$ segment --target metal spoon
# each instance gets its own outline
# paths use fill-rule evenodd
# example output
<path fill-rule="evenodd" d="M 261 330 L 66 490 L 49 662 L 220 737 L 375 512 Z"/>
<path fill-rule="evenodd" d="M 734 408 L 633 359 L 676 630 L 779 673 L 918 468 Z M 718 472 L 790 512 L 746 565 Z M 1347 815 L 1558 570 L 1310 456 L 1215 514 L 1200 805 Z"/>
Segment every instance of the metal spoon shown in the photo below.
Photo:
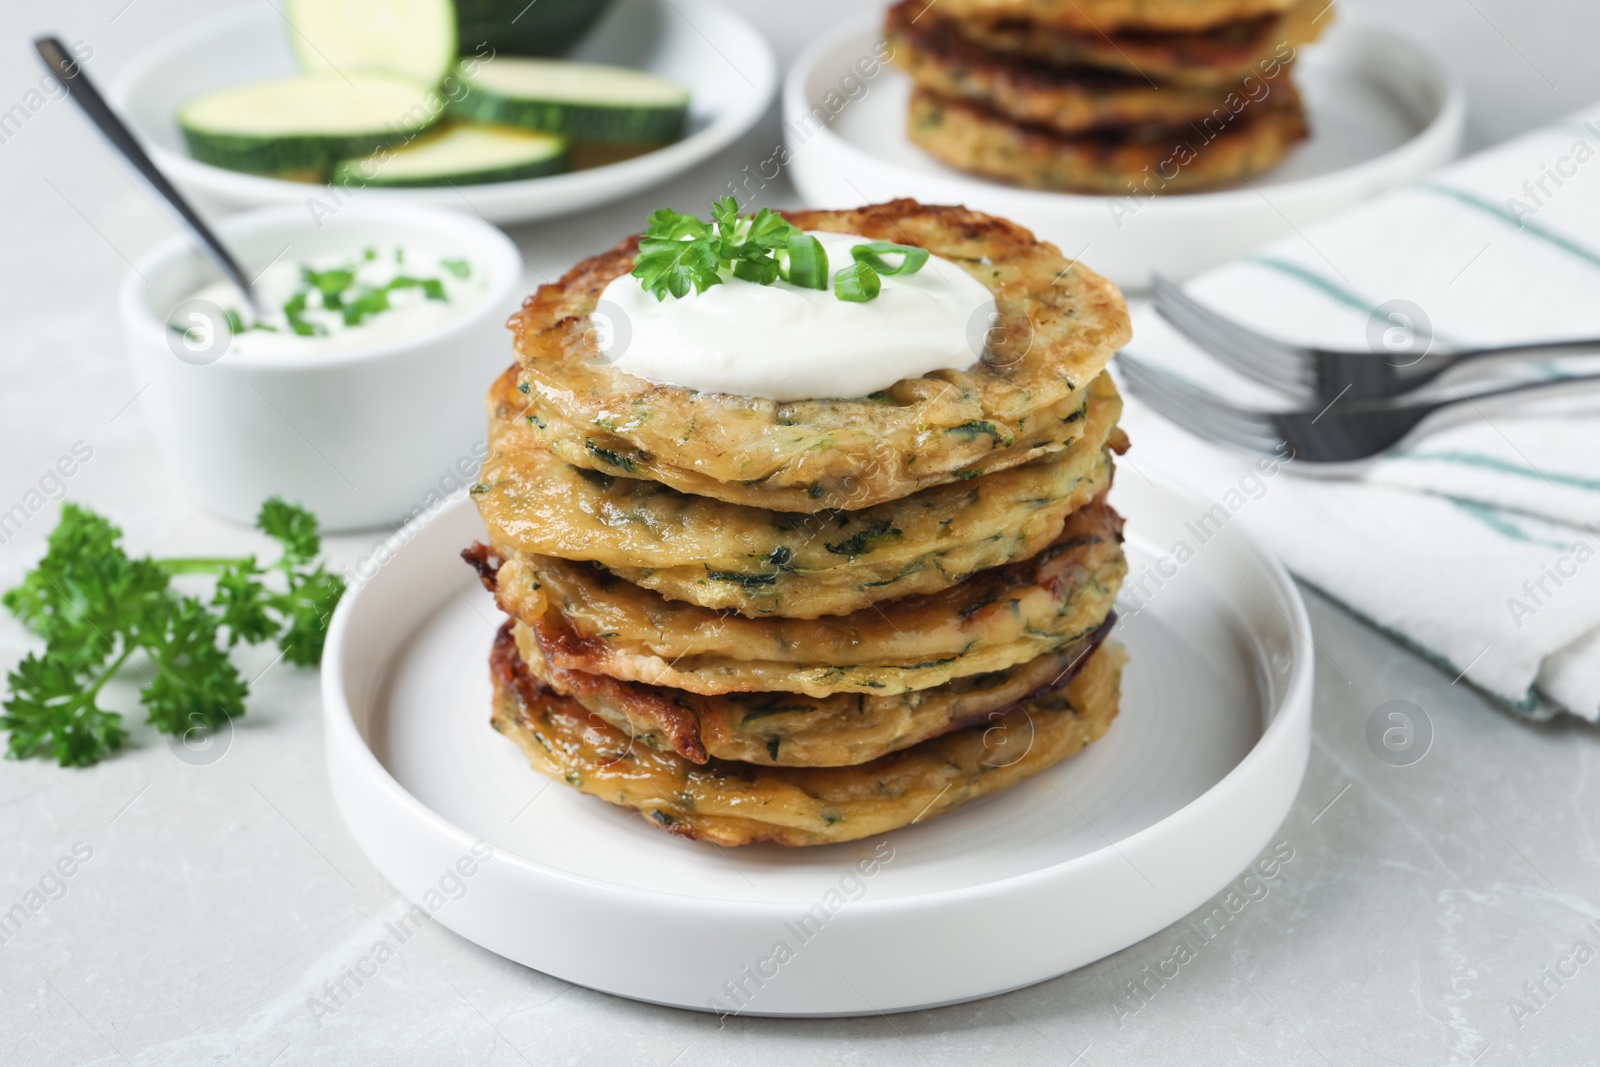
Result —
<path fill-rule="evenodd" d="M 43 36 L 34 41 L 35 47 L 47 66 L 91 121 L 131 165 L 172 208 L 178 217 L 198 239 L 205 254 L 238 288 L 258 317 L 264 312 L 261 301 L 250 279 L 213 232 L 146 154 L 127 127 L 110 108 L 76 60 L 71 57 L 59 39 L 53 36 Z"/>

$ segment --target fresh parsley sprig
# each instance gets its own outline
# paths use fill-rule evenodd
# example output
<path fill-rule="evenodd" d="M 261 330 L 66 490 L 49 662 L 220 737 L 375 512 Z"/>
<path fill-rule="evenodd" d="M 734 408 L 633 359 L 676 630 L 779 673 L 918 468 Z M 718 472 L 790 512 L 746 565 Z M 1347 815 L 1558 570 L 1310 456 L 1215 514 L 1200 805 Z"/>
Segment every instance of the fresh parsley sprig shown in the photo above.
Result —
<path fill-rule="evenodd" d="M 649 218 L 632 274 L 640 279 L 644 287 L 663 301 L 668 293 L 677 298 L 685 297 L 691 289 L 699 294 L 721 280 L 720 246 L 712 227 L 699 219 L 664 208 L 656 211 Z"/>
<path fill-rule="evenodd" d="M 782 217 L 765 208 L 750 218 L 740 219 L 736 200 L 730 196 L 713 203 L 711 223 L 663 207 L 650 215 L 632 273 L 659 300 L 703 292 L 722 281 L 722 271 L 728 269 L 735 277 L 760 284 L 771 284 L 783 276 L 785 264 L 780 261 L 780 252 L 786 254 L 792 239 L 807 237 Z"/>
<path fill-rule="evenodd" d="M 646 290 L 662 300 L 701 293 L 723 281 L 723 271 L 745 281 L 768 286 L 781 279 L 797 286 L 822 290 L 829 288 L 829 260 L 821 242 L 765 207 L 752 216 L 740 216 L 736 199 L 729 195 L 713 203 L 710 222 L 663 207 L 649 216 L 632 272 Z M 880 241 L 852 247 L 853 263 L 833 275 L 833 290 L 840 301 L 861 302 L 873 299 L 881 292 L 881 276 L 915 274 L 929 259 L 926 249 Z M 899 263 L 891 264 L 884 255 L 899 255 Z"/>
<path fill-rule="evenodd" d="M 0 599 L 6 608 L 46 644 L 42 653 L 29 653 L 9 674 L 0 728 L 9 732 L 7 755 L 19 759 L 46 752 L 64 766 L 88 766 L 118 750 L 127 739 L 121 714 L 100 706 L 101 690 L 136 655 L 146 684 L 139 693 L 149 721 L 164 733 L 180 735 L 196 727 L 215 728 L 244 712 L 248 687 L 227 651 L 242 641 L 253 645 L 276 637 L 284 659 L 300 666 L 318 662 L 331 613 L 344 591 L 344 580 L 315 560 L 321 549 L 316 521 L 309 512 L 274 498 L 262 506 L 256 526 L 281 545 L 280 559 L 263 569 L 254 557 L 165 559 L 131 558 L 121 546 L 121 530 L 89 509 L 66 503 L 40 563 Z M 209 604 L 171 588 L 173 574 L 213 574 L 217 584 Z"/>

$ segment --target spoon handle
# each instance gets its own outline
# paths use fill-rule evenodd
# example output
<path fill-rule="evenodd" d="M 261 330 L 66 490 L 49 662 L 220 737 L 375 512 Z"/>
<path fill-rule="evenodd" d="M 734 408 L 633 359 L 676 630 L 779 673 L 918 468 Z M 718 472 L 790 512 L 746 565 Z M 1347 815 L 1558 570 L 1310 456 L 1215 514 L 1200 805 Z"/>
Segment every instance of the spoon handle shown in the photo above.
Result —
<path fill-rule="evenodd" d="M 126 126 L 114 113 L 76 60 L 72 59 L 60 40 L 52 35 L 34 40 L 35 47 L 47 66 L 91 121 L 153 189 L 163 197 L 199 240 L 206 255 L 239 289 L 258 316 L 263 312 L 258 295 L 251 281 L 213 232 L 148 156 Z"/>

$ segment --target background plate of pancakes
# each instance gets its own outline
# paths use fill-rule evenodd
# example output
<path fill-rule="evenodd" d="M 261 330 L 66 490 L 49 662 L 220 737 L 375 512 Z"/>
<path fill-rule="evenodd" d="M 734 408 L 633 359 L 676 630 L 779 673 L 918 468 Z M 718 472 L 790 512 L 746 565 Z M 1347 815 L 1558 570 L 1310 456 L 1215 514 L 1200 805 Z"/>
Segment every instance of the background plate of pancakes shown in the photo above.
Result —
<path fill-rule="evenodd" d="M 1465 90 L 1425 46 L 1317 0 L 1307 0 L 1276 15 L 1232 16 L 1210 28 L 1047 25 L 995 16 L 1019 6 L 985 0 L 904 0 L 881 16 L 821 39 L 795 62 L 784 84 L 785 161 L 805 202 L 828 205 L 910 196 L 926 202 L 957 203 L 1015 220 L 1130 290 L 1145 288 L 1154 269 L 1178 280 L 1236 257 L 1328 214 L 1429 172 L 1459 153 L 1465 119 Z M 1074 13 L 1080 5 L 1037 4 L 1030 9 Z"/>
<path fill-rule="evenodd" d="M 323 677 L 328 767 L 337 802 L 354 836 L 386 878 L 450 929 L 497 953 L 563 979 L 626 997 L 705 1011 L 769 1015 L 847 1015 L 919 1008 L 983 997 L 1055 976 L 1133 944 L 1186 914 L 1257 860 L 1297 794 L 1309 750 L 1312 658 L 1304 609 L 1287 574 L 1230 526 L 1196 540 L 1200 504 L 1131 473 L 1112 488 L 1111 501 L 1126 518 L 1129 579 L 1119 603 L 1118 641 L 1129 653 L 1116 727 L 1082 752 L 1017 785 L 922 823 L 862 840 L 797 849 L 760 843 L 733 850 L 664 834 L 636 815 L 529 772 L 523 753 L 483 724 L 492 688 L 484 666 L 503 618 L 457 555 L 483 528 L 474 504 L 461 500 L 402 530 L 376 558 L 386 562 L 340 606 L 332 625 Z"/>

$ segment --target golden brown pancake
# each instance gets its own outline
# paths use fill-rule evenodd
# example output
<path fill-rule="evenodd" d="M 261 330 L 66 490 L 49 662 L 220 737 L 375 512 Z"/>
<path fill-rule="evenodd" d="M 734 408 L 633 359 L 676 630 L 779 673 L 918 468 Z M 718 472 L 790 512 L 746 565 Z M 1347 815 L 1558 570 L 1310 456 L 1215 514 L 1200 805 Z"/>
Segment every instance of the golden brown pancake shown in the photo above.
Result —
<path fill-rule="evenodd" d="M 1097 497 L 1108 486 L 1112 470 L 1106 447 L 1125 444 L 1115 425 L 1122 404 L 1107 373 L 1090 384 L 1084 434 L 1060 452 L 1005 471 L 930 488 L 868 509 L 800 515 L 691 496 L 651 481 L 616 477 L 564 463 L 548 452 L 527 425 L 513 367 L 490 392 L 490 450 L 473 493 L 493 544 L 502 551 L 598 562 L 619 577 L 666 597 L 753 617 L 776 614 L 795 619 L 849 613 L 883 600 L 947 589 L 975 572 L 1030 557 L 1056 537 L 1067 515 Z"/>
<path fill-rule="evenodd" d="M 1230 96 L 1245 99 L 1285 87 L 1288 81 L 1288 67 L 1280 65 L 1271 78 L 1251 72 L 1238 82 L 1216 86 L 1161 85 L 1137 74 L 1083 67 L 1062 67 L 980 47 L 963 36 L 953 23 L 930 18 L 913 25 L 908 14 L 920 0 L 909 0 L 890 9 L 885 30 L 895 64 L 908 73 L 917 85 L 934 94 L 973 101 L 1012 121 L 1033 125 L 1068 136 L 1111 130 L 1170 129 L 1205 120 L 1224 107 Z"/>
<path fill-rule="evenodd" d="M 1316 40 L 1334 19 L 1328 0 L 1303 0 L 1286 13 L 1245 20 L 1194 33 L 1131 30 L 1109 34 L 1036 24 L 1025 19 L 957 20 L 942 16 L 943 5 L 934 7 L 918 23 L 936 20 L 981 48 L 1006 56 L 1061 67 L 1091 67 L 1130 74 L 1148 83 L 1194 86 L 1219 86 L 1237 83 L 1248 76 L 1273 78 L 1296 59 L 1300 48 Z M 919 7 L 923 0 L 904 0 L 903 6 Z"/>
<path fill-rule="evenodd" d="M 947 18 L 966 20 L 1025 19 L 1039 24 L 1099 33 L 1128 29 L 1190 33 L 1205 31 L 1225 24 L 1288 12 L 1299 0 L 927 0 L 927 8 L 935 7 Z"/>
<path fill-rule="evenodd" d="M 1111 629 L 1115 616 L 1111 616 L 1086 638 L 1009 669 L 959 678 L 937 687 L 892 695 L 842 694 L 822 698 L 793 693 L 736 693 L 708 696 L 553 667 L 544 655 L 537 627 L 517 622 L 512 631 L 520 655 L 533 676 L 651 748 L 671 749 L 692 762 L 705 763 L 711 758 L 774 766 L 846 766 L 862 763 L 956 729 L 995 718 L 1067 685 Z"/>
<path fill-rule="evenodd" d="M 600 357 L 590 316 L 606 283 L 631 271 L 638 246 L 636 236 L 576 266 L 555 285 L 543 285 L 512 320 L 532 424 L 545 447 L 566 462 L 614 476 L 651 479 L 688 493 L 781 511 L 814 512 L 822 508 L 861 509 L 926 488 L 1020 465 L 1069 446 L 1085 429 L 1075 418 L 1085 390 L 1130 335 L 1126 308 L 1115 286 L 1013 223 L 959 207 L 937 207 L 901 200 L 850 211 L 789 212 L 789 220 L 804 229 L 840 232 L 924 247 L 970 273 L 993 292 L 1001 316 L 982 359 L 970 367 L 904 380 L 872 396 L 784 403 L 652 383 L 617 370 Z M 976 336 L 982 338 L 984 308 L 975 308 Z"/>
<path fill-rule="evenodd" d="M 545 557 L 506 556 L 496 578 L 498 604 L 511 616 L 539 627 L 544 655 L 553 666 L 710 695 L 752 691 L 796 692 L 818 697 L 841 693 L 892 694 L 938 686 L 959 677 L 1006 669 L 1088 636 L 1108 617 L 1127 567 L 1121 548 L 1121 517 L 1099 499 L 1069 516 L 1056 540 L 1031 559 L 984 571 L 938 593 L 889 601 L 851 614 L 807 620 L 772 617 L 749 619 L 665 599 L 594 566 Z"/>
<path fill-rule="evenodd" d="M 912 95 L 908 121 L 908 137 L 931 155 L 954 168 L 1023 187 L 1056 191 L 1127 196 L 1195 191 L 1224 185 L 1275 167 L 1309 133 L 1303 109 L 1293 86 L 1282 86 L 1254 104 L 1243 102 L 1237 115 L 1223 109 L 1218 117 L 1165 135 L 1146 133 L 1137 138 L 1097 135 L 1068 138 L 1037 126 L 1015 123 L 977 104 L 916 89 Z"/>
<path fill-rule="evenodd" d="M 729 846 L 765 841 L 786 845 L 807 845 L 856 840 L 925 820 L 1049 768 L 1105 734 L 1118 709 L 1123 652 L 1111 642 L 1089 657 L 1069 686 L 983 725 L 951 733 L 858 766 L 835 768 L 762 767 L 719 760 L 696 764 L 671 751 L 650 748 L 535 679 L 521 662 L 509 632 L 502 629 L 490 661 L 495 694 L 492 725 L 523 748 L 535 770 L 607 802 L 638 811 L 652 823 L 675 834 Z"/>

